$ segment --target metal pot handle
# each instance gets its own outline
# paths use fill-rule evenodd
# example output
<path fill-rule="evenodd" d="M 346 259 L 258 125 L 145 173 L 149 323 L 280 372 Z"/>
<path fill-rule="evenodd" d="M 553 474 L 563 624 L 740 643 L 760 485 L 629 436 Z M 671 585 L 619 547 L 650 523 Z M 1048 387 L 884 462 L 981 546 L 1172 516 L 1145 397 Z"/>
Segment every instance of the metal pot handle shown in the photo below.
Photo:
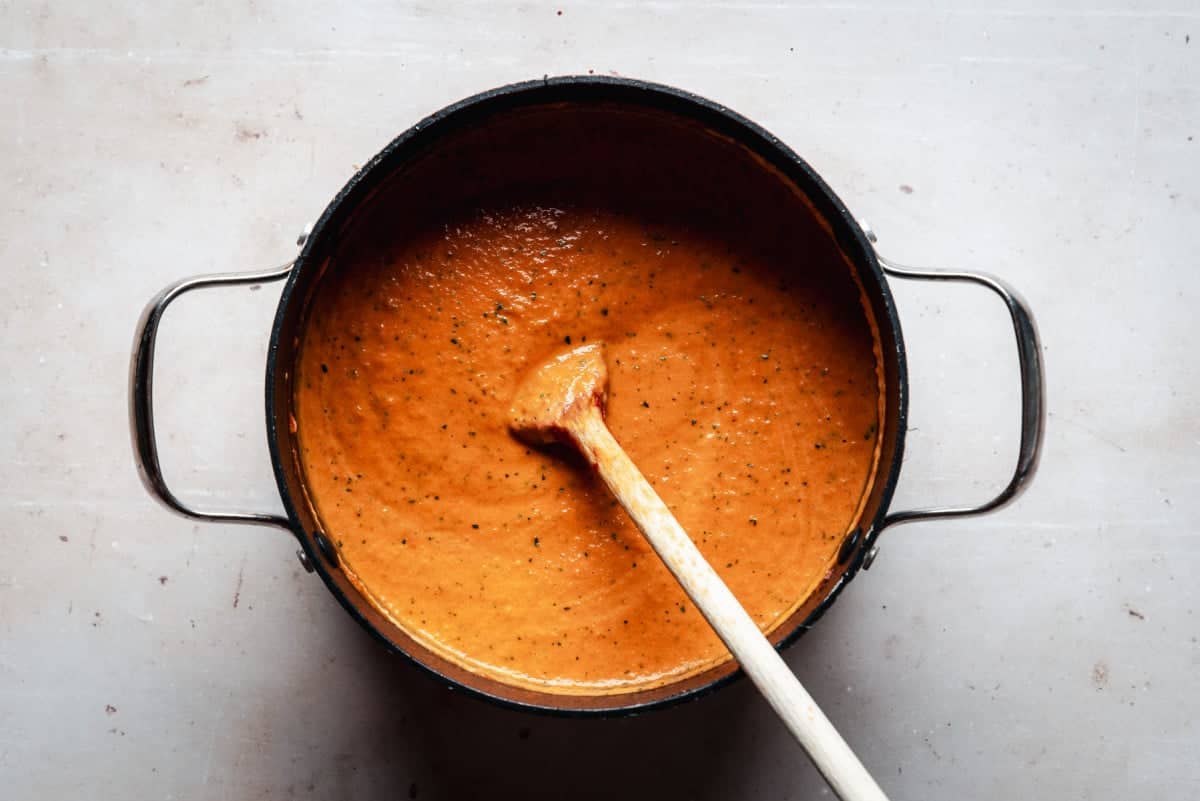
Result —
<path fill-rule="evenodd" d="M 153 414 L 153 374 L 157 332 L 164 312 L 173 301 L 189 291 L 204 288 L 271 282 L 283 279 L 290 273 L 293 265 L 289 264 L 269 271 L 231 274 L 213 274 L 182 279 L 167 286 L 149 301 L 137 325 L 130 368 L 130 422 L 135 459 L 141 480 L 150 494 L 170 509 L 185 517 L 195 520 L 220 523 L 268 524 L 292 531 L 291 522 L 285 517 L 268 513 L 203 511 L 186 506 L 168 487 L 162 474 L 156 441 Z"/>
<path fill-rule="evenodd" d="M 989 501 L 975 507 L 940 507 L 893 512 L 886 515 L 879 527 L 879 532 L 893 525 L 924 520 L 964 517 L 982 514 L 1007 505 L 1021 493 L 1036 470 L 1040 457 L 1044 430 L 1045 408 L 1045 380 L 1037 329 L 1029 307 L 1020 295 L 1005 282 L 988 274 L 960 271 L 922 270 L 899 265 L 876 254 L 885 273 L 891 277 L 926 280 L 970 282 L 984 286 L 997 294 L 1007 306 L 1014 328 L 1017 344 L 1021 385 L 1021 431 L 1017 462 L 1008 485 Z M 868 236 L 873 243 L 876 237 L 868 230 Z"/>

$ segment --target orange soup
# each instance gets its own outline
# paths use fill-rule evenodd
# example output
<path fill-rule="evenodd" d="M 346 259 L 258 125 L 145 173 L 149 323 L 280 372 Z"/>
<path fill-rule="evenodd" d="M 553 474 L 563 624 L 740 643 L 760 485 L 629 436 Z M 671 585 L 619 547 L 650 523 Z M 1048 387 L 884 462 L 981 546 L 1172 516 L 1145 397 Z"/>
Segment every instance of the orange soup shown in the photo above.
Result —
<path fill-rule="evenodd" d="M 610 375 L 607 420 L 611 430 L 762 629 L 772 631 L 809 597 L 834 565 L 840 544 L 857 522 L 876 467 L 881 381 L 874 325 L 852 272 L 835 248 L 811 246 L 824 232 L 794 227 L 785 215 L 809 214 L 800 199 L 786 193 L 762 201 L 768 208 L 735 210 L 682 197 L 681 186 L 638 185 L 620 175 L 610 181 L 480 192 L 424 213 L 375 219 L 336 253 L 311 302 L 297 366 L 295 401 L 299 455 L 311 501 L 348 574 L 375 606 L 427 648 L 470 669 L 506 682 L 548 692 L 602 694 L 648 688 L 711 668 L 731 657 L 588 465 L 565 449 L 530 448 L 507 430 L 507 414 L 513 394 L 529 370 L 557 352 L 582 343 L 604 341 Z"/>

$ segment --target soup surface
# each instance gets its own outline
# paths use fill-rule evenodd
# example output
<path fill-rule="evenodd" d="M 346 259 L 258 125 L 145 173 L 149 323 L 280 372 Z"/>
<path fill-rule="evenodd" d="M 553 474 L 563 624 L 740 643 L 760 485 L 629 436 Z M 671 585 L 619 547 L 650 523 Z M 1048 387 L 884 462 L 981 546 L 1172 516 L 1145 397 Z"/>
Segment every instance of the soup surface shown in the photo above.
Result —
<path fill-rule="evenodd" d="M 379 609 L 426 647 L 473 670 L 521 686 L 558 693 L 628 693 L 702 671 L 731 658 L 598 478 L 567 449 L 534 449 L 515 438 L 506 427 L 511 398 L 528 371 L 555 353 L 583 343 L 604 341 L 610 375 L 607 420 L 613 432 L 741 602 L 766 631 L 784 621 L 824 580 L 848 531 L 856 525 L 876 463 L 881 390 L 876 339 L 860 289 L 843 259 L 817 226 L 800 229 L 770 209 L 738 214 L 707 201 L 692 208 L 675 187 L 663 190 L 617 178 L 606 185 L 526 186 L 518 192 L 480 192 L 421 214 L 377 214 L 334 255 L 310 305 L 297 368 L 295 403 L 299 454 L 311 501 L 348 574 Z M 812 215 L 797 198 L 782 204 L 789 215 Z"/>

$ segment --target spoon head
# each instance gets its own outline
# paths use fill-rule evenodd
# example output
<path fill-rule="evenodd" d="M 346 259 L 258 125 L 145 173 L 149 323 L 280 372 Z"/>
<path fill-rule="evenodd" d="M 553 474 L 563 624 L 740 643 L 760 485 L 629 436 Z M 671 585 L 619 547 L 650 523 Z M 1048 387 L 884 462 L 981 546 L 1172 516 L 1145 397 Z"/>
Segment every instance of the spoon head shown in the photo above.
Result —
<path fill-rule="evenodd" d="M 608 378 L 603 343 L 591 343 L 559 354 L 544 362 L 532 371 L 520 385 L 513 399 L 509 414 L 509 428 L 516 436 L 528 442 L 538 444 L 561 440 L 565 431 L 565 422 L 573 415 L 598 407 L 603 413 Z"/>

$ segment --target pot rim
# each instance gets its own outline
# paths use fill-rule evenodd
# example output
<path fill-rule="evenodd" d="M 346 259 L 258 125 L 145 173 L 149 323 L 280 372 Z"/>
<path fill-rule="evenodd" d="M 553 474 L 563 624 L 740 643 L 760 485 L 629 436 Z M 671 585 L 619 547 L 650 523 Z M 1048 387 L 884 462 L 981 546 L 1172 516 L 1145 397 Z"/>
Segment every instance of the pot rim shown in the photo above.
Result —
<path fill-rule="evenodd" d="M 863 561 L 881 531 L 900 472 L 906 430 L 908 395 L 906 358 L 900 323 L 888 283 L 866 232 L 837 195 L 803 159 L 777 137 L 749 119 L 716 102 L 671 86 L 624 77 L 569 75 L 502 85 L 470 96 L 430 114 L 397 136 L 354 174 L 328 204 L 307 235 L 284 286 L 272 324 L 266 362 L 266 424 L 273 471 L 288 520 L 308 560 L 332 594 L 353 618 L 391 652 L 398 653 L 442 684 L 507 708 L 566 717 L 605 717 L 634 715 L 700 698 L 731 683 L 744 675 L 740 667 L 695 687 L 654 699 L 620 704 L 620 695 L 593 696 L 617 701 L 613 705 L 583 708 L 555 706 L 501 696 L 462 682 L 418 658 L 385 636 L 335 582 L 331 574 L 331 547 L 320 532 L 310 532 L 303 526 L 284 466 L 291 458 L 279 447 L 288 423 L 277 418 L 277 371 L 281 337 L 285 335 L 285 316 L 302 275 L 320 267 L 312 261 L 319 245 L 335 218 L 366 198 L 379 178 L 386 178 L 392 166 L 405 160 L 405 151 L 439 135 L 439 129 L 452 129 L 459 119 L 525 105 L 559 102 L 624 101 L 674 113 L 714 127 L 765 159 L 799 187 L 830 226 L 837 244 L 859 272 L 866 271 L 879 291 L 874 306 L 880 332 L 887 328 L 893 347 L 880 343 L 880 357 L 894 369 L 894 386 L 884 390 L 896 394 L 895 411 L 890 413 L 895 431 L 892 447 L 881 449 L 873 483 L 863 491 L 871 494 L 880 486 L 875 514 L 845 540 L 837 563 L 848 564 L 813 611 L 774 645 L 780 651 L 794 643 L 825 613 L 863 565 Z"/>

